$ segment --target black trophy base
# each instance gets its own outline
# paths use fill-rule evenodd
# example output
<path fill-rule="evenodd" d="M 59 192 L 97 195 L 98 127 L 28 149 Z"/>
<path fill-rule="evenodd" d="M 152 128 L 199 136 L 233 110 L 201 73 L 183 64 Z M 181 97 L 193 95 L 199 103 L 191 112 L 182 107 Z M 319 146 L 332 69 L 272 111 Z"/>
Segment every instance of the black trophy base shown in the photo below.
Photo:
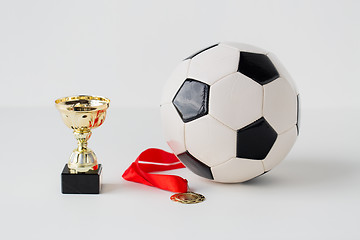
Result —
<path fill-rule="evenodd" d="M 70 173 L 70 169 L 69 169 L 67 164 L 66 164 L 61 174 L 61 186 L 63 194 L 99 194 L 101 187 L 101 177 L 102 167 L 100 163 L 97 170 L 91 170 L 85 173 Z"/>

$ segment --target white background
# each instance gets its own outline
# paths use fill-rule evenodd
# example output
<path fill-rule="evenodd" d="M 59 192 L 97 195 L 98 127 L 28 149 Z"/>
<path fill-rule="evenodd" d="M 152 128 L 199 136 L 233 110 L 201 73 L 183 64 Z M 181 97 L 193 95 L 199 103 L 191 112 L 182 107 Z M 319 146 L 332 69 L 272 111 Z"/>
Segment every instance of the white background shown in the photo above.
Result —
<path fill-rule="evenodd" d="M 209 239 L 359 239 L 360 193 L 359 135 L 360 111 L 359 79 L 360 31 L 360 1 L 88 1 L 34 1 L 0 0 L 0 132 L 0 158 L 3 164 L 0 176 L 0 199 L 1 203 L 0 224 L 1 239 L 72 239 L 82 237 L 89 239 L 105 238 L 164 239 L 200 238 Z M 204 180 L 185 169 L 175 172 L 189 180 L 192 189 L 208 197 L 204 203 L 190 206 L 173 203 L 168 199 L 172 193 L 121 180 L 121 175 L 141 151 L 149 147 L 168 149 L 162 137 L 159 119 L 159 104 L 162 86 L 178 62 L 196 51 L 219 41 L 235 41 L 249 43 L 272 51 L 279 57 L 297 82 L 302 99 L 302 121 L 300 137 L 285 161 L 269 173 L 248 183 L 238 184 L 219 184 Z M 102 95 L 112 99 L 108 117 L 103 126 L 95 131 L 89 144 L 95 151 L 104 167 L 103 178 L 103 193 L 95 196 L 81 195 L 61 195 L 60 190 L 60 173 L 75 143 L 71 132 L 62 122 L 54 106 L 56 98 L 80 93 Z"/>
<path fill-rule="evenodd" d="M 0 76 L 3 98 L 12 98 L 12 101 L 1 101 L 0 106 L 51 106 L 54 98 L 70 94 L 83 93 L 103 95 L 112 99 L 112 106 L 158 106 L 162 86 L 178 62 L 200 49 L 220 41 L 235 41 L 249 43 L 266 49 L 275 53 L 282 61 L 297 82 L 301 92 L 304 107 L 355 106 L 360 105 L 360 96 L 357 92 L 360 50 L 359 46 L 360 38 L 359 1 L 182 1 L 54 1 L 1 0 L 0 5 Z"/>

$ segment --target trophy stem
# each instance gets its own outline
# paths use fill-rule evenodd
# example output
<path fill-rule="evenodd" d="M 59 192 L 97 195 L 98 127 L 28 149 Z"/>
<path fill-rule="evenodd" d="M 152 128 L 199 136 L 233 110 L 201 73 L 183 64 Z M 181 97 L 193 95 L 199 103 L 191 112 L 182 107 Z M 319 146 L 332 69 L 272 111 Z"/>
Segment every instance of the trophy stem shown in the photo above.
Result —
<path fill-rule="evenodd" d="M 85 131 L 74 131 L 73 133 L 74 135 L 77 140 L 78 144 L 78 149 L 76 149 L 80 152 L 85 151 L 86 153 L 87 149 L 87 142 L 91 136 L 92 134 L 93 133 L 89 130 Z"/>
<path fill-rule="evenodd" d="M 76 139 L 77 139 L 77 143 L 78 147 L 74 150 L 70 158 L 68 165 L 69 168 L 71 173 L 84 172 L 86 172 L 90 170 L 94 170 L 98 169 L 97 158 L 95 154 L 92 150 L 87 148 L 87 142 L 91 136 L 91 134 L 92 134 L 90 130 L 86 129 L 87 130 L 75 130 L 73 133 Z"/>
<path fill-rule="evenodd" d="M 87 150 L 87 140 L 80 139 L 76 140 L 78 141 L 78 146 L 77 150 L 80 152 L 86 152 Z"/>

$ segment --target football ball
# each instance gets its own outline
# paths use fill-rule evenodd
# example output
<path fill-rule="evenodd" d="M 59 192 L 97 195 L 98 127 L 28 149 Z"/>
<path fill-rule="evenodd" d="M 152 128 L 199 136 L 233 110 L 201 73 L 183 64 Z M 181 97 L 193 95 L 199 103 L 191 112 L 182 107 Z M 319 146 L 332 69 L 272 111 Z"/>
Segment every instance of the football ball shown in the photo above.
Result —
<path fill-rule="evenodd" d="M 198 175 L 219 182 L 243 182 L 258 176 L 270 170 L 285 158 L 298 137 L 299 97 L 297 89 L 289 74 L 274 54 L 262 49 L 250 45 L 237 43 L 219 43 L 198 52 L 187 58 L 180 63 L 164 87 L 161 103 L 161 114 L 163 130 L 167 143 L 180 160 L 189 169 Z"/>

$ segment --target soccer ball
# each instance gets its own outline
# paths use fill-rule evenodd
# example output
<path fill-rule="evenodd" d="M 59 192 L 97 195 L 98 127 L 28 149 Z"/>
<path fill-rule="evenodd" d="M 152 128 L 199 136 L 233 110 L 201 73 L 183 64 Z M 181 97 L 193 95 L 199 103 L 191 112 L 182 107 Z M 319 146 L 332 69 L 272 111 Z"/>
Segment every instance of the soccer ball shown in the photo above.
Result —
<path fill-rule="evenodd" d="M 198 175 L 219 182 L 241 182 L 249 180 L 270 170 L 283 160 L 293 146 L 298 135 L 299 97 L 297 89 L 289 74 L 274 54 L 264 50 L 250 45 L 237 43 L 219 43 L 198 52 L 187 58 L 180 63 L 164 87 L 161 103 L 161 114 L 163 130 L 167 143 L 180 160 L 189 169 Z"/>

